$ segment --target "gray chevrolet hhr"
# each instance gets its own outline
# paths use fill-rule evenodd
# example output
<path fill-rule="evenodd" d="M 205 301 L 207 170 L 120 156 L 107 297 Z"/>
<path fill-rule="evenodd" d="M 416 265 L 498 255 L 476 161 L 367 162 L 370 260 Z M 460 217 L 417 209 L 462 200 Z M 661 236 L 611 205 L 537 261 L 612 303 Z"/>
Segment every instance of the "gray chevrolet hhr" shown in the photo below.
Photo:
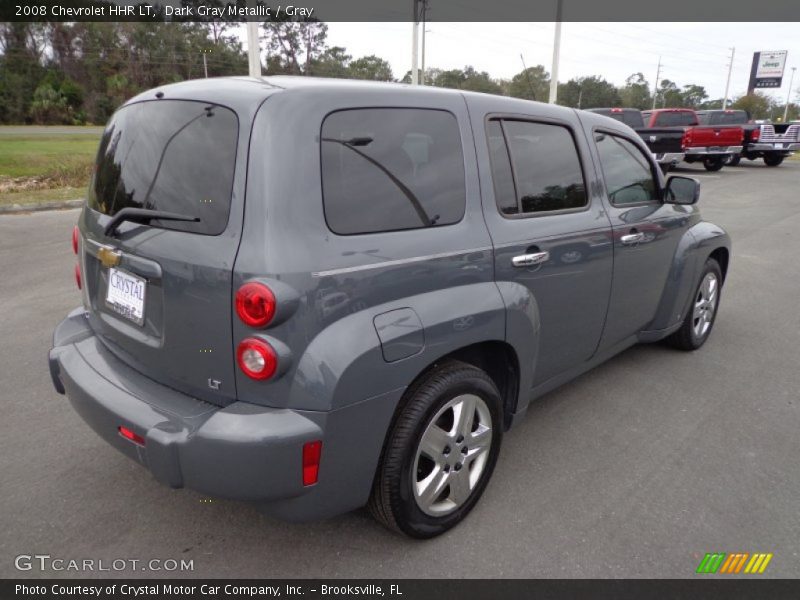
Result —
<path fill-rule="evenodd" d="M 696 205 L 700 184 L 687 177 L 665 179 L 635 131 L 614 120 L 574 109 L 496 96 L 400 85 L 282 77 L 198 80 L 166 86 L 135 96 L 115 113 L 102 136 L 88 198 L 72 236 L 83 303 L 56 328 L 48 362 L 54 386 L 97 433 L 169 486 L 259 503 L 270 513 L 293 521 L 322 518 L 366 505 L 383 524 L 417 538 L 444 532 L 468 515 L 490 480 L 505 432 L 524 415 L 530 401 L 635 344 L 665 339 L 684 351 L 699 348 L 711 333 L 730 257 L 730 240 L 722 228 L 702 220 Z"/>

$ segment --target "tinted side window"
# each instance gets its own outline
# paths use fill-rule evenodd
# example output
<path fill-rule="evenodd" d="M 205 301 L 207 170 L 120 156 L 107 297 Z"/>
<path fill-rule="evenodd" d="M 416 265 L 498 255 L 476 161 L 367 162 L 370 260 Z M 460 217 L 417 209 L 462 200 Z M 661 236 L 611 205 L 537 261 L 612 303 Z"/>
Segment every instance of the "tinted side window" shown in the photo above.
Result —
<path fill-rule="evenodd" d="M 508 210 L 505 214 L 533 213 L 581 208 L 587 205 L 587 195 L 580 161 L 574 140 L 568 128 L 558 125 L 511 120 L 502 122 L 513 167 L 517 206 L 514 210 Z M 495 178 L 499 177 L 499 173 L 494 173 Z"/>
<path fill-rule="evenodd" d="M 357 234 L 447 225 L 460 221 L 464 215 L 466 198 L 464 162 L 458 123 L 452 114 L 441 110 L 396 109 L 379 108 L 340 111 L 331 114 L 323 121 L 321 148 L 322 180 L 325 217 L 331 230 L 340 234 Z"/>
<path fill-rule="evenodd" d="M 492 171 L 492 176 L 495 193 L 496 204 L 502 214 L 518 214 L 518 206 L 508 151 L 500 122 L 494 119 L 488 123 L 487 130 Z"/>
<path fill-rule="evenodd" d="M 657 188 L 649 161 L 636 145 L 624 138 L 604 133 L 598 133 L 595 138 L 606 185 L 607 193 L 611 202 L 616 205 L 621 205 L 652 201 L 658 198 Z"/>

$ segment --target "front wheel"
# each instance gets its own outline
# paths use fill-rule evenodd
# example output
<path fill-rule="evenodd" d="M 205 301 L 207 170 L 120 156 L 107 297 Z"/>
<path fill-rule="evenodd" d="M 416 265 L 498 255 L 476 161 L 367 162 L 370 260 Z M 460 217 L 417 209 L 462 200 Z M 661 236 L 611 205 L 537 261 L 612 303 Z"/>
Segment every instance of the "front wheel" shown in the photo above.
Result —
<path fill-rule="evenodd" d="M 775 167 L 780 165 L 784 161 L 784 156 L 779 154 L 768 154 L 763 157 L 765 165 L 771 167 Z"/>
<path fill-rule="evenodd" d="M 704 168 L 708 171 L 719 171 L 723 167 L 725 163 L 725 159 L 722 157 L 709 157 L 703 159 L 703 164 Z"/>
<path fill-rule="evenodd" d="M 389 434 L 373 487 L 368 507 L 373 516 L 386 527 L 417 538 L 430 538 L 445 532 L 464 519 L 478 501 L 492 474 L 500 449 L 502 439 L 501 398 L 495 385 L 485 372 L 471 365 L 457 361 L 448 361 L 431 372 L 408 390 L 406 401 Z"/>
<path fill-rule="evenodd" d="M 716 259 L 710 258 L 706 262 L 698 285 L 693 298 L 693 302 L 680 328 L 666 339 L 669 344 L 681 350 L 691 351 L 700 348 L 708 338 L 712 329 L 718 309 L 722 284 L 722 276 L 720 267 Z"/>

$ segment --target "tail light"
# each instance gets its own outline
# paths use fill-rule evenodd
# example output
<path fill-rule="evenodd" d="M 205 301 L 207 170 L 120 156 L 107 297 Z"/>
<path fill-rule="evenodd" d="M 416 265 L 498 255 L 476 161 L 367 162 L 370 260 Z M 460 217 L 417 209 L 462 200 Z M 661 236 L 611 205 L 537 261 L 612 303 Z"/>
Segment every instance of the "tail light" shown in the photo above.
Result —
<path fill-rule="evenodd" d="M 141 446 L 145 446 L 145 439 L 141 436 L 137 434 L 129 429 L 123 426 L 119 426 L 118 429 L 119 434 L 126 439 Z"/>
<path fill-rule="evenodd" d="M 74 275 L 77 287 L 80 291 L 82 288 L 82 278 L 81 274 L 80 265 L 76 263 L 74 267 Z"/>
<path fill-rule="evenodd" d="M 759 140 L 760 138 L 760 128 L 757 128 L 752 130 L 751 135 L 751 140 L 755 142 Z"/>
<path fill-rule="evenodd" d="M 684 148 L 691 144 L 692 140 L 692 131 L 691 129 L 687 129 L 683 135 L 682 144 Z"/>
<path fill-rule="evenodd" d="M 269 324 L 275 315 L 276 307 L 276 302 L 274 294 L 266 285 L 256 282 L 247 282 L 238 289 L 235 296 L 235 306 L 237 314 L 243 323 L 252 328 L 262 328 Z"/>
<path fill-rule="evenodd" d="M 79 230 L 77 226 L 74 226 L 72 233 L 72 245 L 73 253 L 77 255 L 79 247 L 78 248 L 79 238 Z"/>
<path fill-rule="evenodd" d="M 318 479 L 321 456 L 322 442 L 318 440 L 304 444 L 302 458 L 302 471 L 303 485 L 306 486 L 312 485 L 317 483 Z"/>
<path fill-rule="evenodd" d="M 238 365 L 245 374 L 251 378 L 257 380 L 262 380 L 269 379 L 276 371 L 278 363 L 277 353 L 268 343 L 260 339 L 251 337 L 243 340 L 238 346 L 236 355 Z"/>

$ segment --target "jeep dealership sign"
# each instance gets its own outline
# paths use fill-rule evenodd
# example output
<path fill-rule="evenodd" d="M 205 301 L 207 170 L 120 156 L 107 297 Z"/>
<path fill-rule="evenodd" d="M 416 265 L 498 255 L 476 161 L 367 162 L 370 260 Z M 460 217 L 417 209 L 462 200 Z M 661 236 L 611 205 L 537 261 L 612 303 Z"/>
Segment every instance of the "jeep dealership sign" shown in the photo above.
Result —
<path fill-rule="evenodd" d="M 749 88 L 749 93 L 756 88 L 777 88 L 781 87 L 782 79 L 787 57 L 787 51 L 762 51 L 754 53 Z"/>

